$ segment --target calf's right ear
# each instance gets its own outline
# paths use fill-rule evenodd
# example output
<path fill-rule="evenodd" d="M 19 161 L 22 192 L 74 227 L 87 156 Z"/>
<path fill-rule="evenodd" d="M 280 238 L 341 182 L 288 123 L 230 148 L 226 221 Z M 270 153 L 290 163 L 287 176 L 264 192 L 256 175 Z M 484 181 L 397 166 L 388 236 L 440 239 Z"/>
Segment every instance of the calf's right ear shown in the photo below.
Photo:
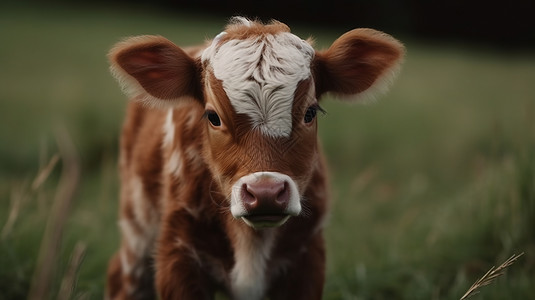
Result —
<path fill-rule="evenodd" d="M 124 92 L 134 100 L 144 102 L 151 106 L 172 106 L 188 99 L 200 99 L 201 95 L 200 80 L 200 64 L 180 48 L 168 40 L 160 36 L 139 36 L 126 39 L 113 47 L 109 53 L 110 69 L 113 75 L 119 82 Z"/>

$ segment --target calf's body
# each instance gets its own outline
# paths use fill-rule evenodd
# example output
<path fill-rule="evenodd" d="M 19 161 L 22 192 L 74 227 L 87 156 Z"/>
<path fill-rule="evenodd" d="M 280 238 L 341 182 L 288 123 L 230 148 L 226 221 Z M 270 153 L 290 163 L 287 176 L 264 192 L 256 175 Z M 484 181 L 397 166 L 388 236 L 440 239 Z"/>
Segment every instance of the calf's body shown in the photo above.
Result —
<path fill-rule="evenodd" d="M 322 231 L 329 204 L 325 164 L 317 140 L 318 98 L 328 91 L 348 100 L 385 87 L 397 69 L 403 55 L 403 47 L 391 37 L 369 29 L 352 31 L 342 36 L 326 51 L 315 51 L 309 43 L 293 35 L 283 23 L 273 22 L 266 25 L 238 17 L 233 19 L 225 31 L 202 47 L 183 49 L 161 37 L 149 36 L 130 38 L 118 44 L 110 53 L 112 71 L 131 98 L 121 138 L 120 168 L 121 186 L 119 225 L 122 237 L 120 248 L 109 263 L 107 297 L 113 299 L 152 299 L 157 295 L 162 299 L 211 299 L 218 289 L 234 299 L 321 299 L 325 273 L 325 251 Z"/>

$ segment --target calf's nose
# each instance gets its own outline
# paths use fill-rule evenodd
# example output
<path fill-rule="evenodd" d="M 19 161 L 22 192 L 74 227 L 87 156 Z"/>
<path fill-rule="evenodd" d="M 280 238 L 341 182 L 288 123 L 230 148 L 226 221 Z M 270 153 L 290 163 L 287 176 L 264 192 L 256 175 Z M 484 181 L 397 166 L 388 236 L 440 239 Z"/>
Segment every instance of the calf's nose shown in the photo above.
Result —
<path fill-rule="evenodd" d="M 242 187 L 242 199 L 246 210 L 252 214 L 282 214 L 288 205 L 290 196 L 288 184 L 286 181 L 281 181 L 262 180 L 252 183 L 244 183 Z"/>

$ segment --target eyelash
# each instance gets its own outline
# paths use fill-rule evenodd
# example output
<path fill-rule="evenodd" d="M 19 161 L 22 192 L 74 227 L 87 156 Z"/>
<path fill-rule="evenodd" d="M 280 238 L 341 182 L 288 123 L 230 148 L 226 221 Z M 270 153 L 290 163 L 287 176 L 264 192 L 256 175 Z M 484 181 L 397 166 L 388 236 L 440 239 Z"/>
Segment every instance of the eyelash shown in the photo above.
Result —
<path fill-rule="evenodd" d="M 319 104 L 315 104 L 307 108 L 306 113 L 305 111 L 304 121 L 306 124 L 310 123 L 317 117 L 317 113 L 318 111 L 322 113 L 322 114 L 326 114 L 326 112 Z"/>

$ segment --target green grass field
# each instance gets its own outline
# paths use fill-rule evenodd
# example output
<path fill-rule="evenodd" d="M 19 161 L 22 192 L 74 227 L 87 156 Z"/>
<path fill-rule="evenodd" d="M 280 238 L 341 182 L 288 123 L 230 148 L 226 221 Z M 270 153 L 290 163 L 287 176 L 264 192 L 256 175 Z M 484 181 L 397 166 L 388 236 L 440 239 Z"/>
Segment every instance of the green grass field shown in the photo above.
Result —
<path fill-rule="evenodd" d="M 322 102 L 328 113 L 320 119 L 320 133 L 331 168 L 333 204 L 331 217 L 326 233 L 328 245 L 328 273 L 323 299 L 459 299 L 477 278 L 515 253 L 526 253 L 495 282 L 481 290 L 473 299 L 530 299 L 535 292 L 535 55 L 521 52 L 503 52 L 491 48 L 422 42 L 400 36 L 407 46 L 407 57 L 401 73 L 391 92 L 375 104 L 351 105 L 327 99 Z M 208 17 L 149 13 L 142 10 L 123 12 L 115 8 L 81 9 L 4 8 L 0 10 L 0 231 L 0 299 L 26 299 L 37 270 L 40 249 L 52 249 L 52 255 L 42 259 L 52 263 L 45 273 L 50 281 L 45 298 L 102 299 L 107 261 L 118 245 L 118 232 L 116 224 L 118 184 L 116 164 L 118 133 L 127 101 L 107 70 L 106 52 L 121 37 L 142 34 L 161 34 L 181 45 L 196 44 L 220 32 L 226 20 Z M 33 179 L 61 148 L 64 130 L 68 132 L 79 156 L 81 175 L 77 191 L 66 211 L 61 238 L 57 245 L 50 244 L 50 229 L 61 220 L 54 205 L 62 198 L 60 180 L 65 163 L 59 162 L 43 184 L 32 187 Z M 303 37 L 314 35 L 318 48 L 327 47 L 343 30 L 294 26 L 293 31 Z M 75 288 L 72 293 L 60 292 L 72 266 L 71 258 L 76 244 L 86 246 L 83 259 L 74 273 Z"/>

